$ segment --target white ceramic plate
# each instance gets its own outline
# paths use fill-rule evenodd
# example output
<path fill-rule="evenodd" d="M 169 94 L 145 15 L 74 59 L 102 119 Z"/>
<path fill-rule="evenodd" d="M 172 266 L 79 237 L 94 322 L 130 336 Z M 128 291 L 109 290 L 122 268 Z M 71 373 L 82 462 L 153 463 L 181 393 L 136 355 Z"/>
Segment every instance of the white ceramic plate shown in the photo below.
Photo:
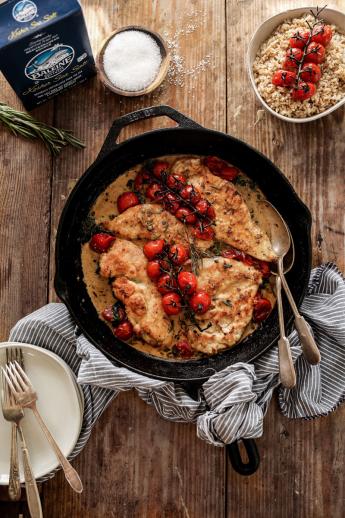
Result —
<path fill-rule="evenodd" d="M 253 68 L 253 63 L 257 53 L 261 45 L 284 20 L 301 16 L 306 13 L 311 9 L 315 10 L 316 6 L 309 6 L 283 11 L 276 15 L 268 19 L 261 24 L 255 32 L 249 44 L 246 61 L 247 68 L 252 86 L 257 97 L 264 107 L 272 114 L 284 121 L 298 123 L 310 122 L 325 116 L 329 114 L 341 106 L 345 103 L 345 97 L 326 110 L 318 114 L 309 117 L 299 118 L 288 117 L 274 111 L 265 101 L 261 96 L 255 83 Z M 327 23 L 336 25 L 342 32 L 345 32 L 345 13 L 329 8 L 325 8 L 322 12 L 322 18 Z"/>
<path fill-rule="evenodd" d="M 25 369 L 33 384 L 38 395 L 37 406 L 43 418 L 63 453 L 67 456 L 72 452 L 80 433 L 82 423 L 84 404 L 82 391 L 77 385 L 73 372 L 63 360 L 56 355 L 42 348 L 27 344 L 22 344 L 11 342 L 0 343 L 0 365 L 6 361 L 5 347 L 21 347 L 24 357 Z M 45 437 L 31 411 L 28 408 L 22 421 L 22 427 L 30 455 L 33 472 L 36 478 L 43 476 L 58 466 L 58 462 Z M 10 441 L 11 425 L 4 418 L 0 410 L 0 485 L 8 485 L 8 479 L 10 456 Z M 24 481 L 22 465 L 20 463 L 21 481 Z"/>

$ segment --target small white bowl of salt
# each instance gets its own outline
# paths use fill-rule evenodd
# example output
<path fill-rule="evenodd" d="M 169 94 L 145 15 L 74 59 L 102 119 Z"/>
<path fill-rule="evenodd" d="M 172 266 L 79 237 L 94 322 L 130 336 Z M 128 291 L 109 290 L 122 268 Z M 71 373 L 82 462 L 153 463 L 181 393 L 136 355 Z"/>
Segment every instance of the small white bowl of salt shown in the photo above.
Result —
<path fill-rule="evenodd" d="M 97 57 L 97 66 L 101 80 L 106 87 L 117 94 L 125 96 L 138 96 L 150 93 L 160 85 L 166 76 L 169 67 L 170 57 L 168 49 L 164 41 L 159 34 L 139 26 L 129 26 L 121 28 L 109 35 L 103 43 Z"/>

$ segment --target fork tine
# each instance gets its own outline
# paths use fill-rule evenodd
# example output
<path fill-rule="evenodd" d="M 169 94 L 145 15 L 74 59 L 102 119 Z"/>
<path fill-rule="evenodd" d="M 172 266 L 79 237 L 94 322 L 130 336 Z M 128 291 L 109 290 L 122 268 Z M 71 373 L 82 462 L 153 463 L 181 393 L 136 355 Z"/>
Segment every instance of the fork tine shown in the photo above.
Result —
<path fill-rule="evenodd" d="M 18 386 L 18 390 L 22 391 L 27 389 L 25 388 L 27 388 L 19 373 L 18 374 L 16 366 L 14 362 L 12 362 L 8 365 L 8 369 L 11 371 L 12 377 L 12 381 Z"/>
<path fill-rule="evenodd" d="M 14 363 L 16 366 L 16 371 L 20 376 L 21 374 L 21 379 L 24 381 L 26 381 L 27 386 L 32 389 L 32 385 L 30 380 L 23 369 L 15 359 Z"/>
<path fill-rule="evenodd" d="M 2 372 L 1 378 L 2 384 L 2 391 L 1 396 L 2 404 L 3 408 L 7 403 L 8 390 L 8 386 L 6 382 L 5 377 Z"/>
<path fill-rule="evenodd" d="M 5 378 L 10 389 L 14 394 L 14 395 L 18 393 L 17 392 L 13 385 L 11 380 L 4 368 L 3 367 L 1 368 L 2 372 L 2 377 Z M 7 371 L 7 367 L 6 365 L 6 369 Z M 4 385 L 5 387 L 5 384 Z"/>
<path fill-rule="evenodd" d="M 14 394 L 16 397 L 18 394 L 18 390 L 22 392 L 22 390 L 17 381 L 16 378 L 10 369 L 10 364 L 6 366 L 4 370 L 2 367 L 2 371 L 4 375 L 11 390 Z M 14 387 L 16 386 L 17 388 Z"/>

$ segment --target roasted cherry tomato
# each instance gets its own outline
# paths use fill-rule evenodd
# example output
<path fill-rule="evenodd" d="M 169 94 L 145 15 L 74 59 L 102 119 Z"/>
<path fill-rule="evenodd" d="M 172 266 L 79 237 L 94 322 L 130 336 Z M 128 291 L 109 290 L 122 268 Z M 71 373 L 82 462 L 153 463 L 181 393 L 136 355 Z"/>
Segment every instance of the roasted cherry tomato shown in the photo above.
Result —
<path fill-rule="evenodd" d="M 303 52 L 301 49 L 297 48 L 289 48 L 286 53 L 286 58 L 283 65 L 284 70 L 294 70 L 298 69 L 298 67 L 303 56 Z"/>
<path fill-rule="evenodd" d="M 206 199 L 202 199 L 195 205 L 195 209 L 199 212 L 198 213 L 204 216 L 205 215 L 206 215 L 209 205 L 209 204 Z"/>
<path fill-rule="evenodd" d="M 187 340 L 182 340 L 175 344 L 175 347 L 179 353 L 181 357 L 188 358 L 192 356 L 193 354 L 193 352 L 191 346 Z"/>
<path fill-rule="evenodd" d="M 173 245 L 170 247 L 168 255 L 170 260 L 176 265 L 182 265 L 189 257 L 189 250 L 184 245 L 178 244 L 177 245 Z"/>
<path fill-rule="evenodd" d="M 144 245 L 143 250 L 144 253 L 146 257 L 150 260 L 152 260 L 156 258 L 156 256 L 162 253 L 165 245 L 165 241 L 162 239 L 158 239 L 160 240 L 155 240 L 149 241 Z"/>
<path fill-rule="evenodd" d="M 144 184 L 147 184 L 150 178 L 150 176 L 148 172 L 146 170 L 142 169 L 137 175 L 134 181 L 134 190 L 136 191 L 140 191 Z"/>
<path fill-rule="evenodd" d="M 210 204 L 209 204 L 206 215 L 209 220 L 214 220 L 216 216 L 215 210 L 213 206 Z"/>
<path fill-rule="evenodd" d="M 196 291 L 197 285 L 197 279 L 195 275 L 193 273 L 185 271 L 183 271 L 178 274 L 177 281 L 180 288 L 183 294 L 187 295 L 191 295 L 192 294 Z"/>
<path fill-rule="evenodd" d="M 162 300 L 163 309 L 167 315 L 176 315 L 180 313 L 181 311 L 181 297 L 176 293 L 173 292 L 163 295 Z"/>
<path fill-rule="evenodd" d="M 306 45 L 309 39 L 310 35 L 310 31 L 304 30 L 298 30 L 290 39 L 289 41 L 290 47 L 303 49 Z"/>
<path fill-rule="evenodd" d="M 270 265 L 268 262 L 262 260 L 258 260 L 257 263 L 257 266 L 261 273 L 263 278 L 268 278 L 270 275 L 271 274 Z M 254 265 L 255 267 L 256 265 L 256 264 Z"/>
<path fill-rule="evenodd" d="M 167 176 L 166 184 L 170 189 L 174 189 L 178 191 L 181 190 L 186 183 L 187 181 L 185 177 L 181 175 L 177 174 L 171 174 Z"/>
<path fill-rule="evenodd" d="M 164 161 L 156 161 L 153 165 L 152 169 L 153 175 L 157 178 L 161 178 L 163 172 L 166 172 L 169 168 L 169 163 Z"/>
<path fill-rule="evenodd" d="M 170 292 L 176 290 L 177 286 L 176 280 L 170 275 L 168 274 L 162 274 L 158 280 L 157 284 L 157 288 L 158 290 L 161 294 L 165 294 Z"/>
<path fill-rule="evenodd" d="M 303 101 L 307 99 L 312 97 L 316 92 L 316 88 L 314 84 L 312 83 L 308 83 L 301 81 L 299 81 L 297 88 L 293 88 L 291 92 L 292 99 L 298 101 Z"/>
<path fill-rule="evenodd" d="M 306 63 L 311 62 L 318 64 L 322 63 L 324 61 L 325 57 L 325 49 L 323 45 L 319 43 L 313 42 L 308 45 L 307 50 L 305 57 L 305 61 Z"/>
<path fill-rule="evenodd" d="M 328 25 L 321 24 L 319 25 L 315 26 L 312 32 L 312 36 L 311 38 L 312 42 L 318 43 L 323 45 L 324 46 L 328 45 L 331 40 L 333 35 L 331 27 Z"/>
<path fill-rule="evenodd" d="M 292 71 L 288 70 L 278 70 L 273 74 L 272 79 L 272 83 L 276 86 L 286 87 L 290 87 L 294 85 L 296 78 L 296 73 Z"/>
<path fill-rule="evenodd" d="M 229 247 L 221 252 L 221 255 L 226 258 L 238 260 L 249 266 L 251 266 L 255 265 L 256 260 L 249 255 L 244 252 L 231 247 Z"/>
<path fill-rule="evenodd" d="M 239 171 L 236 167 L 228 165 L 226 162 L 217 157 L 213 156 L 209 156 L 204 159 L 204 163 L 214 175 L 218 176 L 228 181 L 232 181 L 239 175 Z"/>
<path fill-rule="evenodd" d="M 197 224 L 199 225 L 192 229 L 192 234 L 195 238 L 203 240 L 213 240 L 215 235 L 215 233 L 212 227 L 211 226 L 207 226 L 203 227 L 204 226 Z"/>
<path fill-rule="evenodd" d="M 182 221 L 184 223 L 190 224 L 194 224 L 197 220 L 196 216 L 190 208 L 186 207 L 181 207 L 175 212 L 175 217 Z"/>
<path fill-rule="evenodd" d="M 186 201 L 192 204 L 192 205 L 196 205 L 201 198 L 201 196 L 199 192 L 191 185 L 187 185 L 182 188 L 180 192 L 180 196 Z"/>
<path fill-rule="evenodd" d="M 162 272 L 161 273 L 161 268 L 160 261 L 158 260 L 152 260 L 147 263 L 147 271 L 148 277 L 152 280 L 157 280 L 160 276 Z"/>
<path fill-rule="evenodd" d="M 103 319 L 109 322 L 112 322 L 117 324 L 123 321 L 127 318 L 125 310 L 120 302 L 118 302 L 110 306 L 106 307 L 102 312 L 101 315 Z"/>
<path fill-rule="evenodd" d="M 132 324 L 128 321 L 123 321 L 125 322 L 122 322 L 113 329 L 113 332 L 116 337 L 122 340 L 129 340 L 133 335 L 133 328 Z"/>
<path fill-rule="evenodd" d="M 194 313 L 198 314 L 202 314 L 206 313 L 209 308 L 211 304 L 211 298 L 209 294 L 205 291 L 204 290 L 200 290 L 195 293 L 191 298 L 189 302 L 190 306 L 194 312 Z"/>
<path fill-rule="evenodd" d="M 105 233 L 97 233 L 92 236 L 92 237 L 89 243 L 90 248 L 96 252 L 101 253 L 103 253 L 107 251 L 115 240 L 115 237 L 109 234 Z"/>
<path fill-rule="evenodd" d="M 271 303 L 268 299 L 264 298 L 259 295 L 258 295 L 254 298 L 253 319 L 256 322 L 261 322 L 266 319 L 269 315 L 271 311 L 272 308 Z"/>
<path fill-rule="evenodd" d="M 122 213 L 129 208 L 137 205 L 141 203 L 137 195 L 131 191 L 127 191 L 120 195 L 117 200 L 117 206 L 119 213 Z"/>
<path fill-rule="evenodd" d="M 146 195 L 149 199 L 153 201 L 158 201 L 156 202 L 163 200 L 165 194 L 163 191 L 163 186 L 157 183 L 153 183 L 148 186 L 148 187 L 146 191 Z"/>
<path fill-rule="evenodd" d="M 305 63 L 302 67 L 301 73 L 300 76 L 303 81 L 312 83 L 316 83 L 320 80 L 321 76 L 321 70 L 319 66 L 314 63 L 310 62 L 311 63 Z"/>
<path fill-rule="evenodd" d="M 179 200 L 175 194 L 171 193 L 167 193 L 164 198 L 163 205 L 164 203 L 164 208 L 170 212 L 170 213 L 175 214 L 176 212 L 180 207 L 180 205 Z"/>

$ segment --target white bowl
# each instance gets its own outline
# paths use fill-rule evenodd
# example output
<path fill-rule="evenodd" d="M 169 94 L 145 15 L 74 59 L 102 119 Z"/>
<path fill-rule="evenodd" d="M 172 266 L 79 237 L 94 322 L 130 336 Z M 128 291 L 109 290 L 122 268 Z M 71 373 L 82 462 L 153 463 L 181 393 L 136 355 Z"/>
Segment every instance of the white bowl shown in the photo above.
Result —
<path fill-rule="evenodd" d="M 272 114 L 284 121 L 297 123 L 301 123 L 313 121 L 323 117 L 329 114 L 341 106 L 345 103 L 345 97 L 326 110 L 318 114 L 307 117 L 301 118 L 288 117 L 280 114 L 272 109 L 261 96 L 255 83 L 253 71 L 253 63 L 257 53 L 261 45 L 284 20 L 299 17 L 313 9 L 315 11 L 317 7 L 303 7 L 284 11 L 274 16 L 269 18 L 260 25 L 254 34 L 250 42 L 247 54 L 246 63 L 248 72 L 252 86 L 257 97 L 264 107 Z M 335 25 L 345 34 L 345 13 L 329 8 L 325 8 L 322 12 L 321 18 L 327 23 Z"/>

